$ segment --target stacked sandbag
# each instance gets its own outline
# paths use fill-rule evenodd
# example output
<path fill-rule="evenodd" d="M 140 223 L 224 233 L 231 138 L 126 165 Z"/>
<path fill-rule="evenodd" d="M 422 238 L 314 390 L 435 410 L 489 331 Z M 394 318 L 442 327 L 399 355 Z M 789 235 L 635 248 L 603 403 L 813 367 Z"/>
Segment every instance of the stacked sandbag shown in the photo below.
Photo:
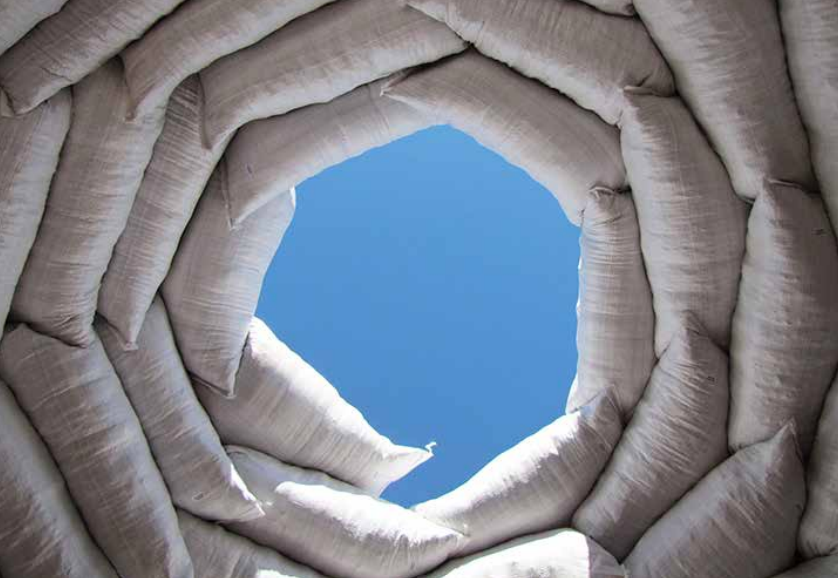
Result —
<path fill-rule="evenodd" d="M 379 147 L 429 126 L 432 122 L 410 106 L 382 96 L 381 89 L 395 77 L 390 77 L 361 87 L 328 103 L 309 106 L 275 117 L 251 123 L 241 129 L 231 143 L 226 155 L 228 170 L 228 183 L 231 220 L 236 225 L 277 194 L 294 186 L 328 168 L 375 147 Z"/>
<path fill-rule="evenodd" d="M 624 559 L 649 527 L 709 472 L 728 457 L 726 427 L 728 411 L 728 358 L 712 342 L 694 320 L 687 319 L 666 350 L 653 372 L 648 385 L 611 459 L 593 491 L 574 515 L 573 527 L 594 539 L 619 560 Z"/>
<path fill-rule="evenodd" d="M 142 115 L 165 103 L 178 85 L 189 76 L 200 71 L 218 59 L 255 43 L 297 17 L 314 10 L 334 0 L 295 0 L 279 2 L 272 0 L 199 0 L 186 3 L 171 15 L 160 22 L 139 40 L 127 48 L 121 55 L 125 63 L 127 80 L 137 115 Z"/>
<path fill-rule="evenodd" d="M 401 478 L 431 457 L 431 453 L 420 449 L 396 445 L 373 429 L 358 410 L 345 401 L 328 381 L 277 338 L 261 320 L 253 318 L 236 379 L 234 399 L 227 399 L 203 388 L 198 388 L 198 394 L 224 443 L 254 448 L 283 461 L 307 468 L 317 469 L 375 495 L 380 495 L 389 484 Z"/>
<path fill-rule="evenodd" d="M 566 578 L 596 578 L 625 577 L 626 573 L 613 556 L 588 537 L 569 529 L 562 529 L 517 539 L 483 552 L 449 562 L 428 575 L 427 578 L 520 578 L 525 577 Z"/>
<path fill-rule="evenodd" d="M 125 351 L 115 330 L 102 319 L 97 320 L 96 328 L 111 362 L 136 413 L 175 506 L 208 520 L 229 521 L 249 519 L 263 515 L 261 508 L 236 471 L 223 448 L 216 432 L 195 394 L 177 350 L 163 301 L 158 298 L 152 304 L 139 337 L 136 351 Z"/>
<path fill-rule="evenodd" d="M 838 229 L 838 156 L 835 152 L 838 148 L 838 94 L 838 5 L 832 0 L 781 0 L 779 4 L 788 61 L 798 105 L 808 134 L 814 168 L 828 209 L 831 216 L 834 229 Z"/>
<path fill-rule="evenodd" d="M 270 549 L 256 544 L 247 539 L 227 531 L 221 527 L 202 520 L 182 511 L 177 511 L 180 528 L 194 564 L 195 578 L 323 578 L 319 573 L 299 565 Z"/>
<path fill-rule="evenodd" d="M 412 509 L 427 519 L 461 533 L 467 538 L 460 555 L 470 554 L 523 535 L 568 526 L 576 509 L 588 494 L 608 461 L 622 433 L 622 423 L 619 409 L 609 393 L 604 393 L 590 404 L 571 414 L 564 416 L 495 458 L 466 483 L 442 497 L 417 505 Z"/>
<path fill-rule="evenodd" d="M 17 114 L 28 112 L 63 88 L 73 85 L 98 68 L 127 45 L 138 38 L 161 17 L 169 13 L 184 0 L 71 0 L 58 13 L 43 21 L 19 42 L 0 57 L 0 84 L 7 94 Z M 26 0 L 25 5 L 36 1 L 43 4 L 43 0 Z"/>
<path fill-rule="evenodd" d="M 411 74 L 387 87 L 384 93 L 389 97 L 410 105 L 438 123 L 447 123 L 472 136 L 480 143 L 498 153 L 513 165 L 521 167 L 556 196 L 570 221 L 579 224 L 590 190 L 599 185 L 617 190 L 626 187 L 626 175 L 619 149 L 619 135 L 616 129 L 606 124 L 594 114 L 581 109 L 571 101 L 540 83 L 517 74 L 507 66 L 470 51 Z"/>
<path fill-rule="evenodd" d="M 678 90 L 718 151 L 730 174 L 735 191 L 742 197 L 756 199 L 766 178 L 783 179 L 811 189 L 815 188 L 806 134 L 801 123 L 788 73 L 775 0 L 634 0 L 637 11 L 671 67 L 675 77 Z"/>
<path fill-rule="evenodd" d="M 660 356 L 678 328 L 681 317 L 687 312 L 696 316 L 711 338 L 721 347 L 727 349 L 730 341 L 731 320 L 736 304 L 744 250 L 748 212 L 747 205 L 736 197 L 725 168 L 681 99 L 659 97 L 640 89 L 626 90 L 627 105 L 622 120 L 621 144 L 640 224 L 642 249 L 653 295 L 656 318 L 655 337 L 656 353 Z"/>
<path fill-rule="evenodd" d="M 581 260 L 579 268 L 579 289 L 577 339 L 578 356 L 577 375 L 568 397 L 567 410 L 572 411 L 599 395 L 602 391 L 613 387 L 622 412 L 629 415 L 643 393 L 655 363 L 654 336 L 655 315 L 652 306 L 652 297 L 645 271 L 640 246 L 640 234 L 636 212 L 631 196 L 602 191 L 593 191 L 582 216 L 581 247 Z"/>
<path fill-rule="evenodd" d="M 836 377 L 822 411 L 813 449 L 809 459 L 807 483 L 808 497 L 807 508 L 801 523 L 798 544 L 799 550 L 808 558 L 817 556 L 838 555 L 838 486 L 836 482 L 838 478 L 838 377 Z"/>
<path fill-rule="evenodd" d="M 412 66 L 434 61 L 464 49 L 465 45 L 450 29 L 398 1 L 388 0 L 341 0 L 293 22 L 255 45 L 219 60 L 201 72 L 207 103 L 205 125 L 207 142 L 214 145 L 248 122 L 277 115 L 311 104 L 327 102 L 362 85 Z"/>
<path fill-rule="evenodd" d="M 0 374 L 13 391 L 18 401 L 49 449 L 90 532 L 121 578 L 193 578 L 192 564 L 178 527 L 176 515 L 165 484 L 151 454 L 141 427 L 100 342 L 96 340 L 87 348 L 75 348 L 20 325 L 6 335 L 0 345 Z"/>
<path fill-rule="evenodd" d="M 410 578 L 430 570 L 458 552 L 463 542 L 463 536 L 452 530 L 431 523 L 415 513 L 369 495 L 322 473 L 290 466 L 253 450 L 228 446 L 228 452 L 248 485 L 263 504 L 266 514 L 264 518 L 228 525 L 232 530 L 327 574 L 344 578 Z"/>
<path fill-rule="evenodd" d="M 605 14 L 576 0 L 516 0 L 500 3 L 487 3 L 481 0 L 407 0 L 407 4 L 444 23 L 484 54 L 505 63 L 526 76 L 537 79 L 567 95 L 580 106 L 593 111 L 610 124 L 618 123 L 624 107 L 622 89 L 626 86 L 642 86 L 663 95 L 671 95 L 674 91 L 674 81 L 667 64 L 658 51 L 640 20 Z"/>
<path fill-rule="evenodd" d="M 72 123 L 50 191 L 40 228 L 17 288 L 12 306 L 12 318 L 30 325 L 36 330 L 74 345 L 87 346 L 93 341 L 92 323 L 95 314 L 100 283 L 109 263 L 114 246 L 123 230 L 157 138 L 163 126 L 163 112 L 133 121 L 126 120 L 130 102 L 119 59 L 113 59 L 73 88 Z"/>
<path fill-rule="evenodd" d="M 807 456 L 813 441 L 823 401 L 838 367 L 838 304 L 838 246 L 820 197 L 808 194 L 795 186 L 772 183 L 757 198 L 751 213 L 738 304 L 733 318 L 731 352 L 731 407 L 728 442 L 735 450 L 772 436 L 785 422 L 794 419 L 798 428 L 800 447 Z"/>
<path fill-rule="evenodd" d="M 787 424 L 771 439 L 743 449 L 711 472 L 645 534 L 625 562 L 629 575 L 633 578 L 764 578 L 788 568 L 794 559 L 797 528 L 806 500 L 804 473 L 792 424 Z"/>
<path fill-rule="evenodd" d="M 59 161 L 59 155 L 70 125 L 72 101 L 69 89 L 61 92 L 28 114 L 18 117 L 5 117 L 0 114 L 0 167 L 5 167 L 0 173 L 0 207 L 2 211 L 2 226 L 0 230 L 0 336 L 12 303 L 15 289 L 36 236 L 43 213 L 52 178 Z"/>
<path fill-rule="evenodd" d="M 18 578 L 62 577 L 67 578 L 116 578 L 116 573 L 92 540 L 66 488 L 62 477 L 47 449 L 23 413 L 6 385 L 0 381 L 0 486 L 3 490 L 0 494 L 0 544 L 0 572 L 7 576 Z"/>
<path fill-rule="evenodd" d="M 838 575 L 838 556 L 834 556 L 815 559 L 801 564 L 793 569 L 776 576 L 775 578 L 833 578 Z"/>
<path fill-rule="evenodd" d="M 265 273 L 292 219 L 295 208 L 295 190 L 287 191 L 265 205 L 255 214 L 235 228 L 230 228 L 227 204 L 225 164 L 223 160 L 213 173 L 181 242 L 169 273 L 162 287 L 162 293 L 169 313 L 177 344 L 186 367 L 195 381 L 229 398 L 234 395 L 236 375 L 249 327 L 256 309 Z"/>
<path fill-rule="evenodd" d="M 68 0 L 28 0 L 24 2 L 17 0 L 0 0 L 0 55 L 12 46 L 39 22 L 59 11 Z"/>
<path fill-rule="evenodd" d="M 203 97 L 198 76 L 191 76 L 177 88 L 169 101 L 163 130 L 156 144 L 123 232 L 114 249 L 98 298 L 98 311 L 119 333 L 126 347 L 132 348 L 142 326 L 145 315 L 169 270 L 180 241 L 204 189 L 226 146 L 226 141 L 211 149 L 204 148 L 202 131 Z"/>

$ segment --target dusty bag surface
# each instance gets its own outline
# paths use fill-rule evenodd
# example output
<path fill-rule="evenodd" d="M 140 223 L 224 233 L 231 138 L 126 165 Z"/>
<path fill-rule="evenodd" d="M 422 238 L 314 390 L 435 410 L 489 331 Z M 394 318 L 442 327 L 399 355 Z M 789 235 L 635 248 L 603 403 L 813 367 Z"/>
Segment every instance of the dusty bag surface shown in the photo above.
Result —
<path fill-rule="evenodd" d="M 14 292 L 32 246 L 43 214 L 53 175 L 58 165 L 60 152 L 70 126 L 72 99 L 69 91 L 63 91 L 28 114 L 17 117 L 7 117 L 0 115 L 0 167 L 5 167 L 0 173 L 0 209 L 2 213 L 2 227 L 0 231 L 0 298 L 0 337 L 13 300 Z"/>
<path fill-rule="evenodd" d="M 611 125 L 619 121 L 624 105 L 622 87 L 636 85 L 643 86 L 665 96 L 674 93 L 674 80 L 668 67 L 639 19 L 608 15 L 575 0 L 514 0 L 502 3 L 487 3 L 480 0 L 407 0 L 407 4 L 444 23 L 484 54 L 507 64 L 524 75 L 538 80 L 568 96 L 580 106 L 593 111 Z"/>
<path fill-rule="evenodd" d="M 591 490 L 610 457 L 622 433 L 622 422 L 618 405 L 607 391 L 591 403 L 557 420 L 498 456 L 463 485 L 442 497 L 414 506 L 414 511 L 437 524 L 456 530 L 466 536 L 466 543 L 459 555 L 470 554 L 523 535 L 568 526 L 573 514 Z"/>
<path fill-rule="evenodd" d="M 92 536 L 121 578 L 193 578 L 191 561 L 178 528 L 176 515 L 164 482 L 153 459 L 139 422 L 98 338 L 87 348 L 70 347 L 58 340 L 36 333 L 23 324 L 7 334 L 0 345 L 0 372 L 49 449 Z"/>
<path fill-rule="evenodd" d="M 465 49 L 465 44 L 448 27 L 395 0 L 341 0 L 293 22 L 255 45 L 219 60 L 200 73 L 208 102 L 205 126 L 208 143 L 215 144 L 249 121 L 278 115 L 311 104 L 327 102 L 362 85 L 412 66 L 434 61 Z"/>
<path fill-rule="evenodd" d="M 408 510 L 376 498 L 322 473 L 290 466 L 254 450 L 230 446 L 228 452 L 247 484 L 262 503 L 266 516 L 252 521 L 230 524 L 232 530 L 270 547 L 328 575 L 349 578 L 410 578 L 432 569 L 457 552 L 462 544 L 463 536 L 454 531 L 437 525 Z"/>
<path fill-rule="evenodd" d="M 411 74 L 385 88 L 385 95 L 414 107 L 436 122 L 449 124 L 473 137 L 480 143 L 501 155 L 510 163 L 521 168 L 550 191 L 559 201 L 569 220 L 578 225 L 588 197 L 588 191 L 597 186 L 620 189 L 626 186 L 626 175 L 619 149 L 619 132 L 590 112 L 581 109 L 571 101 L 540 83 L 517 74 L 507 66 L 470 50 Z"/>
<path fill-rule="evenodd" d="M 657 354 L 661 355 L 678 328 L 681 316 L 688 312 L 696 316 L 711 338 L 723 349 L 729 348 L 732 317 L 736 304 L 743 257 L 748 214 L 747 205 L 736 197 L 725 168 L 683 102 L 677 98 L 664 98 L 630 89 L 626 94 L 627 105 L 622 120 L 621 144 L 640 224 L 641 244 L 653 297 L 656 316 L 655 341 Z"/>
<path fill-rule="evenodd" d="M 755 199 L 761 190 L 764 179 L 771 178 L 795 182 L 809 189 L 815 189 L 807 138 L 797 108 L 787 68 L 775 0 L 633 0 L 638 12 L 673 71 L 679 92 L 723 159 L 737 193 L 744 198 Z"/>
<path fill-rule="evenodd" d="M 787 421 L 796 419 L 800 446 L 806 456 L 811 447 L 824 398 L 838 367 L 838 305 L 838 247 L 821 198 L 792 186 L 773 184 L 757 198 L 751 213 L 738 304 L 733 318 L 731 352 L 731 408 L 729 428 L 729 442 L 732 448 L 740 448 L 771 436 Z"/>
<path fill-rule="evenodd" d="M 518 578 L 522 577 L 557 578 L 605 578 L 626 576 L 625 571 L 610 554 L 592 540 L 579 533 L 569 529 L 560 529 L 517 539 L 488 550 L 463 558 L 451 561 L 429 574 L 427 578 Z"/>
<path fill-rule="evenodd" d="M 169 101 L 163 130 L 156 144 L 121 236 L 115 246 L 98 296 L 98 311 L 119 333 L 126 347 L 133 347 L 146 314 L 172 263 L 180 241 L 204 189 L 226 146 L 226 141 L 211 149 L 204 147 L 202 132 L 203 96 L 198 76 L 191 76 L 177 88 Z"/>
<path fill-rule="evenodd" d="M 45 20 L 0 58 L 0 83 L 18 114 L 28 112 L 63 88 L 75 84 L 102 65 L 131 42 L 141 36 L 157 20 L 170 12 L 184 0 L 73 0 L 65 5 L 61 11 Z"/>
<path fill-rule="evenodd" d="M 187 2 L 171 15 L 160 22 L 137 42 L 131 45 L 122 53 L 128 83 L 137 115 L 142 115 L 165 103 L 178 85 L 189 76 L 205 68 L 217 59 L 252 45 L 297 17 L 316 9 L 333 0 L 295 0 L 279 2 L 272 0 L 202 0 L 195 2 Z"/>
<path fill-rule="evenodd" d="M 162 113 L 132 122 L 124 120 L 130 104 L 119 59 L 113 59 L 73 88 L 72 122 L 52 184 L 40 228 L 17 288 L 12 305 L 13 318 L 26 323 L 36 330 L 74 345 L 87 346 L 93 341 L 92 327 L 101 280 L 108 266 L 113 249 L 123 230 L 156 140 L 163 126 Z"/>
<path fill-rule="evenodd" d="M 295 193 L 293 189 L 274 199 L 236 228 L 230 229 L 225 191 L 226 169 L 223 160 L 213 173 L 180 244 L 168 275 L 162 287 L 162 294 L 169 313 L 177 344 L 186 367 L 194 379 L 222 395 L 230 396 L 234 394 L 236 376 L 251 321 L 256 309 L 264 275 L 292 219 L 295 208 Z"/>
<path fill-rule="evenodd" d="M 40 578 L 58 576 L 69 578 L 116 578 L 116 574 L 89 534 L 65 486 L 64 480 L 48 451 L 6 385 L 0 381 L 0 462 L 3 466 L 0 470 L 0 510 L 3 514 L 0 518 L 0 573 L 18 578 Z"/>
<path fill-rule="evenodd" d="M 230 461 L 209 418 L 196 397 L 177 350 L 163 301 L 157 297 L 149 311 L 134 351 L 124 351 L 116 331 L 100 318 L 96 321 L 96 329 L 111 362 L 136 413 L 175 506 L 208 520 L 221 521 L 248 519 L 262 515 L 261 509 Z"/>
<path fill-rule="evenodd" d="M 728 457 L 726 429 L 729 397 L 727 356 L 705 335 L 703 329 L 692 319 L 686 319 L 653 371 L 648 385 L 608 464 L 592 492 L 574 515 L 572 526 L 600 544 L 619 560 L 624 559 L 649 527 L 709 472 Z"/>
<path fill-rule="evenodd" d="M 830 0 L 782 0 L 779 5 L 787 56 L 797 102 L 809 139 L 813 164 L 825 202 L 830 213 L 834 229 L 838 229 L 838 158 L 835 153 L 838 148 L 838 109 L 835 105 L 838 100 L 838 5 Z"/>
<path fill-rule="evenodd" d="M 834 578 L 838 573 L 838 556 L 833 556 L 814 559 L 803 563 L 793 569 L 776 576 L 774 578 Z"/>
<path fill-rule="evenodd" d="M 826 399 L 820 419 L 817 434 L 809 462 L 807 483 L 808 497 L 807 507 L 800 527 L 798 549 L 807 557 L 824 556 L 838 553 L 838 487 L 835 482 L 838 477 L 838 378 L 836 378 Z"/>
<path fill-rule="evenodd" d="M 372 428 L 357 409 L 350 405 L 326 379 L 277 338 L 261 320 L 253 318 L 236 380 L 236 398 L 228 399 L 200 387 L 198 393 L 222 439 L 226 443 L 257 449 L 282 461 L 308 468 L 318 469 L 378 496 L 392 482 L 404 476 L 431 457 L 430 452 L 416 448 L 395 445 Z"/>
<path fill-rule="evenodd" d="M 226 153 L 228 172 L 227 172 L 231 218 L 234 224 L 241 222 L 277 194 L 292 187 L 328 168 L 376 147 L 382 146 L 427 127 L 433 122 L 424 115 L 402 103 L 382 96 L 381 89 L 399 75 L 395 75 L 360 87 L 328 103 L 312 105 L 275 117 L 253 122 L 240 129 Z"/>
<path fill-rule="evenodd" d="M 17 0 L 0 0 L 0 55 L 19 40 L 39 22 L 57 12 L 69 0 L 28 0 L 24 2 Z"/>
<path fill-rule="evenodd" d="M 227 531 L 218 525 L 212 524 L 179 510 L 178 517 L 180 528 L 194 564 L 196 578 L 323 578 L 319 573 L 294 562 L 266 547 L 258 545 L 247 539 Z"/>
<path fill-rule="evenodd" d="M 785 425 L 772 439 L 741 450 L 710 473 L 646 533 L 624 563 L 631 578 L 661 577 L 676 578 L 759 578 L 772 575 L 789 567 L 794 558 L 797 529 L 806 499 L 804 472 L 796 442 L 793 425 Z"/>
<path fill-rule="evenodd" d="M 644 268 L 637 217 L 631 196 L 595 190 L 592 194 L 583 215 L 580 241 L 581 257 L 579 272 L 579 300 L 577 304 L 577 342 L 578 352 L 577 375 L 568 397 L 567 410 L 572 411 L 612 386 L 624 415 L 630 413 L 643 393 L 655 362 L 654 345 L 654 317 L 651 292 Z"/>

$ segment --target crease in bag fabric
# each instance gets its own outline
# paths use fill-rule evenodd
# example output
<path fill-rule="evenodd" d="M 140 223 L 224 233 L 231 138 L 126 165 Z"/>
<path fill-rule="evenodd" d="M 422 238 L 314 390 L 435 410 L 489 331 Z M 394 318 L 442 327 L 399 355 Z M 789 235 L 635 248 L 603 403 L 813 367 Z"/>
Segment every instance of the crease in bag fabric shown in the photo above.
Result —
<path fill-rule="evenodd" d="M 138 38 L 160 18 L 170 12 L 184 0 L 71 0 L 59 12 L 48 18 L 0 57 L 0 83 L 10 99 L 16 113 L 21 114 L 31 110 L 63 88 L 77 83 L 117 54 L 127 45 Z"/>
<path fill-rule="evenodd" d="M 47 449 L 19 406 L 7 386 L 0 381 L 0 486 L 3 490 L 0 494 L 0 544 L 0 569 L 6 576 L 18 578 L 43 578 L 47 577 L 78 578 L 117 578 L 116 574 L 89 534 L 65 486 L 65 482 Z"/>
<path fill-rule="evenodd" d="M 272 118 L 252 122 L 239 130 L 226 153 L 228 169 L 227 173 L 231 219 L 235 226 L 276 195 L 331 167 L 374 148 L 379 147 L 428 127 L 432 122 L 424 115 L 402 103 L 382 96 L 381 89 L 404 73 L 397 74 L 358 88 L 328 103 L 312 105 Z"/>
<path fill-rule="evenodd" d="M 793 569 L 776 576 L 775 578 L 834 578 L 838 573 L 838 556 L 824 557 L 811 560 L 803 563 Z"/>
<path fill-rule="evenodd" d="M 224 443 L 253 448 L 281 460 L 298 466 L 317 469 L 377 496 L 391 483 L 401 478 L 433 456 L 430 452 L 416 448 L 395 445 L 372 428 L 357 409 L 347 403 L 327 380 L 276 337 L 264 322 L 255 317 L 251 324 L 238 371 L 234 398 L 227 399 L 204 388 L 198 388 L 197 392 Z"/>
<path fill-rule="evenodd" d="M 576 0 L 511 0 L 489 3 L 479 0 L 407 0 L 407 4 L 444 23 L 485 55 L 507 64 L 525 76 L 534 78 L 570 97 L 578 105 L 596 113 L 609 124 L 618 124 L 624 106 L 623 87 L 633 85 L 644 86 L 662 95 L 674 94 L 674 80 L 668 66 L 658 51 L 640 20 L 605 14 Z"/>
<path fill-rule="evenodd" d="M 463 50 L 466 45 L 449 28 L 398 1 L 390 0 L 342 0 L 300 18 L 255 45 L 220 60 L 201 72 L 207 103 L 205 126 L 207 142 L 214 145 L 248 122 L 277 115 L 312 104 L 327 102 L 360 86 L 410 67 L 426 63 Z"/>
<path fill-rule="evenodd" d="M 467 540 L 459 555 L 471 554 L 519 536 L 567 526 L 576 510 L 591 490 L 610 457 L 622 433 L 622 422 L 619 408 L 610 392 L 604 392 L 589 404 L 557 420 L 498 456 L 464 484 L 446 495 L 415 506 L 413 511 L 434 522 L 461 532 Z"/>
<path fill-rule="evenodd" d="M 115 58 L 73 88 L 72 122 L 50 190 L 40 228 L 19 282 L 12 304 L 11 319 L 29 324 L 34 329 L 72 345 L 89 346 L 94 339 L 92 327 L 101 280 L 108 266 L 114 247 L 122 233 L 155 143 L 163 127 L 163 111 L 142 119 L 126 122 L 129 100 L 120 61 Z"/>
<path fill-rule="evenodd" d="M 235 393 L 235 380 L 249 328 L 257 306 L 263 280 L 269 265 L 292 219 L 296 203 L 296 195 L 293 189 L 274 199 L 236 228 L 230 228 L 225 176 L 226 166 L 222 159 L 211 177 L 180 244 L 168 275 L 162 287 L 163 298 L 170 315 L 170 322 L 185 366 L 194 380 L 221 395 L 232 397 Z"/>
<path fill-rule="evenodd" d="M 121 236 L 115 246 L 98 296 L 98 311 L 118 332 L 126 348 L 133 349 L 147 311 L 170 269 L 183 234 L 187 227 L 207 183 L 227 145 L 226 141 L 211 149 L 204 147 L 202 134 L 203 96 L 198 76 L 191 76 L 177 88 L 169 101 L 163 130 L 155 146 Z"/>
<path fill-rule="evenodd" d="M 320 472 L 290 466 L 257 451 L 238 447 L 228 447 L 228 452 L 248 485 L 260 500 L 266 513 L 264 518 L 228 525 L 233 531 L 268 546 L 328 575 L 346 578 L 411 578 L 434 568 L 459 551 L 463 543 L 464 537 L 453 530 L 436 525 L 409 510 L 376 498 Z"/>
<path fill-rule="evenodd" d="M 98 318 L 95 327 L 111 362 L 136 413 L 175 506 L 211 521 L 234 521 L 264 515 L 255 498 L 246 487 L 228 457 L 209 418 L 197 398 L 181 361 L 162 300 L 157 297 L 148 313 L 135 351 L 125 351 L 115 330 L 102 319 Z"/>
<path fill-rule="evenodd" d="M 579 271 L 579 299 L 577 305 L 577 346 L 578 350 L 577 375 L 568 396 L 567 411 L 573 411 L 605 390 L 613 387 L 623 415 L 630 415 L 643 393 L 655 363 L 654 336 L 655 315 L 652 306 L 652 295 L 645 272 L 640 243 L 640 234 L 635 207 L 630 195 L 599 190 L 590 193 L 590 199 L 583 214 L 580 240 L 581 252 Z"/>
<path fill-rule="evenodd" d="M 28 114 L 17 117 L 7 117 L 0 115 L 0 167 L 10 167 L 0 173 L 0 278 L 0 338 L 11 306 L 16 286 L 25 266 L 31 248 L 35 242 L 39 224 L 46 204 L 52 178 L 59 163 L 59 155 L 70 125 L 71 118 L 72 98 L 69 90 L 64 90 Z"/>
<path fill-rule="evenodd" d="M 581 0 L 585 3 L 606 13 L 627 16 L 632 16 L 636 14 L 633 0 Z"/>
<path fill-rule="evenodd" d="M 178 527 L 176 515 L 165 484 L 151 454 L 140 424 L 100 342 L 96 340 L 87 348 L 76 348 L 20 325 L 7 334 L 0 345 L 0 372 L 49 449 L 90 532 L 121 578 L 193 578 L 192 564 Z"/>
<path fill-rule="evenodd" d="M 0 55 L 16 43 L 40 21 L 58 12 L 68 0 L 27 0 L 23 2 L 19 0 L 0 0 Z"/>
<path fill-rule="evenodd" d="M 501 155 L 510 163 L 521 168 L 550 191 L 557 199 L 571 222 L 578 225 L 591 189 L 600 186 L 618 190 L 626 187 L 626 175 L 619 149 L 619 132 L 592 113 L 581 109 L 568 99 L 538 82 L 519 75 L 507 66 L 471 50 L 412 73 L 384 88 L 384 95 L 416 108 L 435 122 L 448 124 L 474 137 L 478 142 Z"/>

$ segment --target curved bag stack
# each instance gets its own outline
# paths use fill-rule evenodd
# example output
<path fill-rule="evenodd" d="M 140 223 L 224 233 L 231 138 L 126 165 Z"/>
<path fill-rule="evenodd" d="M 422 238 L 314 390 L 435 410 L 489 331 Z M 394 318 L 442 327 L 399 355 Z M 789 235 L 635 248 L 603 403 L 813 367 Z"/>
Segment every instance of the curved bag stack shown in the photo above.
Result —
<path fill-rule="evenodd" d="M 838 5 L 832 0 L 0 0 L 0 533 L 0 576 L 7 578 L 611 578 L 835 578 L 838 568 Z M 407 509 L 379 498 L 384 490 L 432 457 L 431 450 L 400 445 L 374 429 L 328 380 L 255 316 L 264 275 L 295 215 L 297 185 L 333 165 L 439 123 L 464 131 L 548 188 L 557 200 L 556 215 L 579 226 L 581 249 L 577 371 L 565 414 L 501 454 L 450 493 Z"/>

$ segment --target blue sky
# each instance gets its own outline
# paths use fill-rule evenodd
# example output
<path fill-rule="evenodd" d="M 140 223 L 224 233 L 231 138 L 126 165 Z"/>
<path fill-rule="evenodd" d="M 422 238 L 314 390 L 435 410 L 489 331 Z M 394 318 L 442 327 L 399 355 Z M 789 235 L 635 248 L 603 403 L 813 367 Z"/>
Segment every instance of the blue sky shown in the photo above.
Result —
<path fill-rule="evenodd" d="M 330 380 L 376 429 L 401 444 L 422 446 L 436 440 L 436 457 L 387 490 L 383 497 L 407 506 L 442 494 L 458 486 L 499 453 L 560 416 L 576 369 L 575 306 L 578 290 L 578 230 L 568 222 L 550 193 L 519 170 L 463 134 L 448 127 L 435 127 L 350 160 L 299 185 L 296 216 L 269 271 L 257 314 L 292 348 Z"/>

